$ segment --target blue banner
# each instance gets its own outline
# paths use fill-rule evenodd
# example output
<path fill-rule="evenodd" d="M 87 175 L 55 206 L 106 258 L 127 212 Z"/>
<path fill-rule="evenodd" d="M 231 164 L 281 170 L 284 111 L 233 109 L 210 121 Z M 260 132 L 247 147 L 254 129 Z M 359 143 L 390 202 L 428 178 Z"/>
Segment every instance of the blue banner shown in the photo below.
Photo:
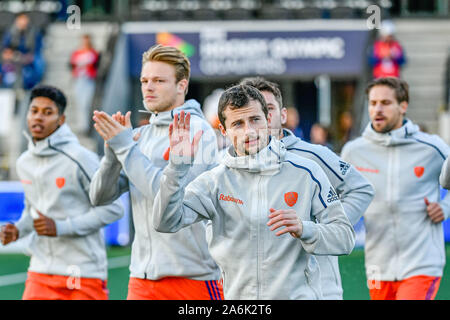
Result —
<path fill-rule="evenodd" d="M 142 54 L 150 47 L 157 43 L 164 45 L 177 47 L 187 55 L 191 63 L 191 77 L 221 77 L 255 75 L 274 76 L 313 76 L 321 74 L 348 76 L 356 76 L 361 74 L 366 63 L 366 50 L 369 38 L 369 30 L 341 30 L 295 31 L 272 31 L 231 32 L 221 29 L 210 29 L 197 32 L 141 32 L 128 34 L 129 56 L 129 69 L 132 76 L 139 77 L 141 69 Z"/>
<path fill-rule="evenodd" d="M 10 182 L 0 182 L 0 225 L 7 223 L 15 223 L 20 219 L 24 206 L 24 194 L 22 184 L 14 181 Z M 125 210 L 123 217 L 117 221 L 105 227 L 104 230 L 106 244 L 111 245 L 119 245 L 124 246 L 129 244 L 131 239 L 130 238 L 129 227 L 130 217 L 129 194 L 125 193 L 121 197 L 122 204 Z"/>

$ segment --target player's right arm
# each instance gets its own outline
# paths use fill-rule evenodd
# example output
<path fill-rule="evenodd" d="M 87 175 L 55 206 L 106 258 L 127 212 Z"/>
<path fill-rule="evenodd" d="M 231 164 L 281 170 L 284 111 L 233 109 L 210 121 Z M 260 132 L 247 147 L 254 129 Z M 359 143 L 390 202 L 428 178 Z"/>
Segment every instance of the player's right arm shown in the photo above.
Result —
<path fill-rule="evenodd" d="M 169 128 L 170 152 L 169 163 L 163 171 L 159 190 L 155 198 L 153 209 L 153 225 L 156 230 L 160 232 L 176 232 L 182 228 L 204 219 L 210 219 L 216 212 L 215 206 L 212 200 L 209 172 L 205 172 L 186 186 L 187 176 L 195 155 L 202 133 L 201 131 L 194 136 L 192 144 L 190 141 L 190 115 L 185 116 L 183 110 L 180 115 L 175 115 L 173 122 Z"/>
<path fill-rule="evenodd" d="M 129 190 L 129 186 L 127 177 L 122 171 L 122 167 L 116 156 L 109 146 L 105 145 L 105 154 L 101 161 L 98 169 L 95 173 L 90 184 L 89 197 L 92 205 L 97 206 L 110 204 L 117 200 L 121 195 Z"/>
<path fill-rule="evenodd" d="M 25 198 L 25 206 L 20 219 L 14 224 L 9 223 L 3 226 L 0 231 L 0 240 L 3 245 L 6 245 L 19 239 L 24 237 L 30 233 L 34 230 L 33 224 L 33 220 L 30 213 L 30 205 Z"/>
<path fill-rule="evenodd" d="M 152 220 L 154 228 L 159 232 L 172 233 L 177 231 L 201 220 L 210 219 L 217 212 L 211 197 L 208 175 L 207 171 L 201 175 L 186 186 L 186 177 L 189 171 L 189 165 L 175 164 L 171 155 L 169 163 L 164 170 L 162 176 L 160 189 L 155 198 Z"/>

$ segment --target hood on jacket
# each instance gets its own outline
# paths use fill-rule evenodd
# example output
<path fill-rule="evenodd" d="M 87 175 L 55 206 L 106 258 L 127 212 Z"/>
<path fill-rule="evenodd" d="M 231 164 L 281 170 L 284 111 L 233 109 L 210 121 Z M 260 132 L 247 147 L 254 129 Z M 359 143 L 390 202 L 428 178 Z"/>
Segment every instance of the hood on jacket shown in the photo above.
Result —
<path fill-rule="evenodd" d="M 149 112 L 151 114 L 150 119 L 150 124 L 155 125 L 165 126 L 169 126 L 172 122 L 175 114 L 179 114 L 183 109 L 187 114 L 188 112 L 192 115 L 190 116 L 195 115 L 199 117 L 204 118 L 203 112 L 202 112 L 200 104 L 194 99 L 190 99 L 180 106 L 169 111 L 161 112 L 157 113 Z"/>
<path fill-rule="evenodd" d="M 63 125 L 58 128 L 58 129 L 45 139 L 35 142 L 34 142 L 32 138 L 28 132 L 24 132 L 25 137 L 28 139 L 28 151 L 37 156 L 51 156 L 59 152 L 53 148 L 59 148 L 64 145 L 70 143 L 75 142 L 79 143 L 77 138 L 68 125 L 64 123 Z"/>
<path fill-rule="evenodd" d="M 299 138 L 290 130 L 285 128 L 283 128 L 283 137 L 281 140 L 281 142 L 286 146 L 284 147 L 288 148 L 295 145 L 298 141 Z"/>
<path fill-rule="evenodd" d="M 384 146 L 391 146 L 404 144 L 411 143 L 410 137 L 419 131 L 419 127 L 407 118 L 404 123 L 400 128 L 391 131 L 387 133 L 379 133 L 375 131 L 372 127 L 371 123 L 369 123 L 364 131 L 362 136 L 367 139 L 372 141 L 377 144 Z"/>
<path fill-rule="evenodd" d="M 239 157 L 236 154 L 233 146 L 230 146 L 226 153 L 222 161 L 224 165 L 230 168 L 239 169 L 254 173 L 258 173 L 271 175 L 279 171 L 282 163 L 285 157 L 286 149 L 284 145 L 278 140 L 272 137 L 271 137 L 268 145 L 257 153 L 257 154 Z"/>

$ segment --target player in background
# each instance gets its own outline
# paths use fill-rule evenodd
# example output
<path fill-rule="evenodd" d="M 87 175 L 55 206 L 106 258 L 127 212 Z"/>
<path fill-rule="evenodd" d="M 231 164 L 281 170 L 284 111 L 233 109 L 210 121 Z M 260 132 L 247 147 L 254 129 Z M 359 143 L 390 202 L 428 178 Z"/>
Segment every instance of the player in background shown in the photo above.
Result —
<path fill-rule="evenodd" d="M 186 179 L 188 181 L 214 166 L 217 149 L 217 145 L 215 133 L 204 117 L 198 102 L 192 99 L 185 101 L 190 75 L 190 63 L 186 56 L 176 48 L 156 45 L 143 54 L 141 77 L 141 89 L 145 108 L 151 112 L 150 123 L 134 130 L 130 126 L 130 111 L 124 116 L 117 112 L 112 117 L 103 112 L 94 112 L 95 128 L 105 141 L 105 155 L 93 179 L 90 197 L 93 204 L 107 204 L 116 199 L 125 191 L 130 190 L 135 236 L 132 246 L 128 300 L 149 299 L 176 300 L 180 299 L 193 300 L 216 300 L 223 299 L 219 268 L 209 254 L 206 239 L 204 222 L 197 223 L 176 234 L 165 234 L 155 231 L 151 223 L 154 198 L 159 190 L 163 171 L 169 160 L 169 125 L 175 116 L 182 111 L 191 113 L 193 126 L 205 132 L 201 142 L 202 148 Z"/>
<path fill-rule="evenodd" d="M 176 232 L 199 221 L 209 221 L 207 237 L 211 254 L 222 270 L 225 299 L 322 299 L 320 279 L 320 269 L 314 255 L 341 255 L 350 253 L 354 245 L 354 231 L 334 190 L 323 171 L 315 162 L 288 152 L 277 139 L 270 139 L 268 128 L 268 111 L 264 98 L 258 90 L 250 86 L 238 85 L 226 90 L 221 97 L 218 110 L 222 135 L 227 135 L 232 143 L 221 164 L 209 171 L 205 172 L 188 184 L 186 178 L 203 132 L 197 130 L 191 144 L 190 114 L 176 116 L 169 130 L 170 142 L 169 165 L 164 169 L 160 187 L 153 208 L 153 223 L 156 229 L 162 232 Z"/>
<path fill-rule="evenodd" d="M 281 140 L 288 151 L 309 159 L 317 163 L 323 170 L 327 176 L 331 184 L 336 191 L 344 208 L 345 213 L 353 226 L 357 223 L 373 198 L 374 192 L 373 188 L 368 180 L 361 175 L 353 166 L 345 162 L 337 155 L 326 147 L 320 145 L 308 143 L 295 136 L 290 130 L 283 128 L 283 124 L 286 122 L 287 114 L 287 110 L 283 106 L 281 91 L 276 83 L 271 82 L 261 77 L 244 78 L 240 83 L 252 86 L 260 90 L 266 101 L 269 114 L 271 120 L 269 126 L 271 135 Z M 337 256 L 317 256 L 321 271 L 322 289 L 324 299 L 342 299 L 343 292 Z"/>
<path fill-rule="evenodd" d="M 438 290 L 445 263 L 445 251 L 442 221 L 446 219 L 450 211 L 450 194 L 440 201 L 439 177 L 443 163 L 449 152 L 449 148 L 438 136 L 420 132 L 419 127 L 406 117 L 409 100 L 409 88 L 406 82 L 397 78 L 389 77 L 378 79 L 370 83 L 367 88 L 370 121 L 361 137 L 347 143 L 343 149 L 342 158 L 351 163 L 375 186 L 375 198 L 363 216 L 366 230 L 365 247 L 365 264 L 371 300 L 427 300 L 434 299 Z"/>
<path fill-rule="evenodd" d="M 440 183 L 444 188 L 449 189 L 450 189 L 450 162 L 448 156 L 447 158 L 443 165 L 440 177 Z"/>
<path fill-rule="evenodd" d="M 34 88 L 31 92 L 30 102 L 27 118 L 28 129 L 31 136 L 27 135 L 29 142 L 28 149 L 17 159 L 17 171 L 25 190 L 25 208 L 20 219 L 15 225 L 9 224 L 3 226 L 0 238 L 4 245 L 22 238 L 31 233 L 31 242 L 30 249 L 32 253 L 23 298 L 25 300 L 77 300 L 94 299 L 105 300 L 109 298 L 106 284 L 107 276 L 107 261 L 104 237 L 101 228 L 123 217 L 123 208 L 119 201 L 103 206 L 92 206 L 89 199 L 90 181 L 99 164 L 98 156 L 81 146 L 65 121 L 66 98 L 62 92 L 56 88 L 42 85 Z"/>

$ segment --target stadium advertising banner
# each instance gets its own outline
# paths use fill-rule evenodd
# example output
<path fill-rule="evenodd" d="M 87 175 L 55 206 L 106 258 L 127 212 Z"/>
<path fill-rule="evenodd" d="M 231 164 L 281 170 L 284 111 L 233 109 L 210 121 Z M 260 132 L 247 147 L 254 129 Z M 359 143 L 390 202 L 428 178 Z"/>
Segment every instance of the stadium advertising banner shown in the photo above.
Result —
<path fill-rule="evenodd" d="M 195 31 L 188 31 L 180 25 L 180 29 L 171 27 L 169 31 L 160 26 L 154 31 L 143 31 L 136 26 L 125 28 L 128 40 L 130 62 L 129 69 L 132 76 L 140 76 L 141 65 L 135 62 L 141 60 L 142 53 L 155 43 L 177 47 L 189 57 L 193 77 L 219 77 L 253 75 L 275 75 L 290 76 L 327 74 L 334 75 L 357 76 L 361 73 L 366 61 L 366 49 L 369 38 L 369 29 L 355 26 L 343 28 L 334 28 L 332 24 L 323 23 L 315 29 L 312 25 L 302 29 L 294 24 L 285 27 L 281 30 L 268 30 L 267 25 L 260 23 L 260 30 L 243 31 L 239 30 L 229 30 L 230 25 L 199 28 Z"/>

